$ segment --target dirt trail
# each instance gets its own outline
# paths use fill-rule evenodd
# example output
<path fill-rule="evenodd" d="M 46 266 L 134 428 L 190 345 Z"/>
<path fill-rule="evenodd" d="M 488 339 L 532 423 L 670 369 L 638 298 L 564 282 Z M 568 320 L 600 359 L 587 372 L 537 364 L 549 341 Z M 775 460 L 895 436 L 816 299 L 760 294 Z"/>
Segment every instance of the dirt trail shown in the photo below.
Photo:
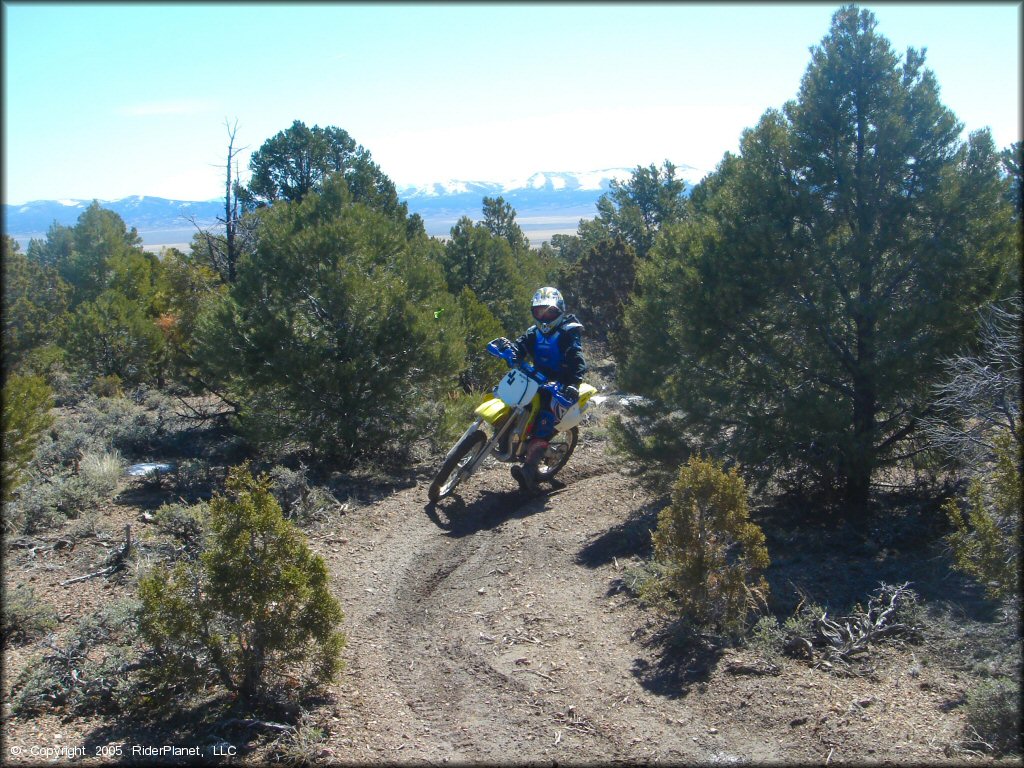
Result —
<path fill-rule="evenodd" d="M 327 560 L 333 590 L 345 610 L 346 670 L 323 699 L 307 703 L 308 722 L 326 735 L 300 747 L 304 760 L 327 764 L 688 764 L 741 763 L 835 764 L 951 762 L 947 748 L 962 737 L 967 678 L 955 668 L 917 663 L 914 647 L 882 646 L 872 651 L 869 674 L 841 677 L 792 659 L 781 662 L 776 675 L 760 675 L 754 650 L 728 649 L 717 654 L 667 645 L 658 622 L 625 588 L 647 556 L 657 508 L 638 484 L 615 468 L 596 429 L 583 431 L 580 447 L 559 476 L 563 489 L 531 500 L 521 494 L 506 465 L 487 466 L 434 509 L 426 503 L 426 480 L 306 529 L 312 547 Z M 104 538 L 84 537 L 75 547 L 9 548 L 5 574 L 14 583 L 28 583 L 60 613 L 65 636 L 76 617 L 132 593 L 127 579 L 69 581 L 69 576 L 92 572 L 128 522 L 145 531 L 143 510 L 124 499 L 103 518 Z M 9 745 L 34 746 L 179 743 L 183 746 L 209 742 L 207 725 L 186 738 L 189 722 L 169 722 L 150 732 L 127 720 L 75 716 L 58 711 L 5 719 L 2 733 Z M 5 694 L 42 651 L 36 643 L 5 648 Z M 228 763 L 263 764 L 279 756 L 279 743 L 249 736 Z M 771 556 L 798 559 L 782 543 Z"/>
<path fill-rule="evenodd" d="M 346 677 L 339 690 L 337 741 L 328 745 L 335 758 L 411 762 L 476 762 L 623 761 L 714 762 L 772 758 L 774 751 L 748 745 L 741 754 L 726 754 L 722 745 L 745 742 L 694 717 L 681 699 L 652 692 L 637 636 L 643 634 L 646 619 L 617 587 L 625 568 L 607 534 L 646 501 L 629 480 L 600 459 L 599 450 L 582 446 L 564 474 L 565 489 L 533 500 L 520 495 L 505 466 L 486 467 L 451 499 L 428 509 L 421 486 L 401 492 L 346 523 L 321 548 L 343 592 L 349 643 Z"/>

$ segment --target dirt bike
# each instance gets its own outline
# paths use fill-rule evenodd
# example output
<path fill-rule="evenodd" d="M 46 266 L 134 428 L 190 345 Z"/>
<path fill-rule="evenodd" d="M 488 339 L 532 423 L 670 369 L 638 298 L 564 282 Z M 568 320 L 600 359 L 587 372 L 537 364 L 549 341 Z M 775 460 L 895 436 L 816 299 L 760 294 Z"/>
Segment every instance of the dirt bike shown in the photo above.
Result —
<path fill-rule="evenodd" d="M 597 388 L 585 383 L 580 385 L 578 399 L 574 402 L 564 396 L 558 383 L 549 380 L 529 362 L 517 359 L 514 347 L 508 339 L 499 337 L 486 346 L 487 352 L 506 361 L 510 369 L 493 390 L 494 395 L 475 409 L 476 419 L 449 451 L 428 490 L 428 499 L 433 503 L 447 496 L 464 480 L 471 476 L 487 457 L 492 456 L 499 461 L 512 463 L 523 461 L 534 422 L 541 409 L 541 390 L 550 392 L 553 409 L 558 419 L 547 449 L 538 466 L 537 481 L 549 481 L 565 465 L 577 445 L 579 433 L 578 427 Z"/>

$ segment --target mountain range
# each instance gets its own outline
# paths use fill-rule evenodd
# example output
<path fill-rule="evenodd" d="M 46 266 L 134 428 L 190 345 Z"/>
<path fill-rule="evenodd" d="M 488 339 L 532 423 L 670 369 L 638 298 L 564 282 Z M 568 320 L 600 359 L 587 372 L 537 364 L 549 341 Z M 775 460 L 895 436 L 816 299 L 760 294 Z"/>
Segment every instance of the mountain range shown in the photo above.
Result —
<path fill-rule="evenodd" d="M 410 213 L 417 213 L 423 218 L 428 235 L 446 236 L 461 216 L 468 216 L 476 222 L 482 217 L 482 198 L 500 196 L 515 209 L 517 221 L 535 246 L 557 233 L 574 234 L 580 219 L 594 217 L 596 201 L 609 190 L 612 180 L 627 180 L 633 172 L 633 168 L 613 168 L 584 172 L 539 172 L 522 179 L 503 182 L 453 180 L 398 187 L 399 198 L 407 203 Z M 186 247 L 196 230 L 191 221 L 203 228 L 216 227 L 218 217 L 223 217 L 223 199 L 200 201 L 182 201 L 149 196 L 132 196 L 112 201 L 99 201 L 102 206 L 117 213 L 129 228 L 135 227 L 147 248 L 171 245 Z M 3 232 L 17 239 L 24 249 L 31 238 L 43 238 L 53 222 L 71 227 L 92 201 L 75 199 L 34 201 L 20 205 L 3 204 Z M 700 170 L 680 164 L 676 173 L 690 186 L 704 174 Z"/>

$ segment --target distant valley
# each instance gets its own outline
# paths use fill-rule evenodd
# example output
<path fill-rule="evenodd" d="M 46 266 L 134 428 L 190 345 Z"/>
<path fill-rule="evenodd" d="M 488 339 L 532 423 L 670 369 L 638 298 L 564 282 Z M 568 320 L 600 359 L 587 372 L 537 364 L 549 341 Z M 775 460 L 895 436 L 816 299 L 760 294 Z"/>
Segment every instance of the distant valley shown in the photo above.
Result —
<path fill-rule="evenodd" d="M 468 216 L 475 221 L 481 219 L 482 198 L 502 196 L 516 210 L 518 223 L 535 246 L 555 235 L 575 233 L 580 220 L 594 217 L 597 199 L 608 190 L 613 179 L 627 180 L 634 169 L 616 168 L 587 172 L 541 172 L 513 182 L 463 181 L 457 180 L 398 188 L 399 197 L 408 204 L 410 213 L 417 213 L 423 218 L 428 235 L 445 237 L 461 216 Z M 149 196 L 133 196 L 114 201 L 99 201 L 103 207 L 118 213 L 128 226 L 136 228 L 148 250 L 170 246 L 187 247 L 198 227 L 216 229 L 218 217 L 223 217 L 223 199 L 203 201 L 181 201 Z M 43 238 L 53 222 L 71 227 L 92 200 L 37 200 L 20 205 L 4 204 L 4 233 L 13 236 L 25 250 L 31 238 Z M 692 185 L 704 174 L 697 169 L 680 164 L 677 174 Z"/>

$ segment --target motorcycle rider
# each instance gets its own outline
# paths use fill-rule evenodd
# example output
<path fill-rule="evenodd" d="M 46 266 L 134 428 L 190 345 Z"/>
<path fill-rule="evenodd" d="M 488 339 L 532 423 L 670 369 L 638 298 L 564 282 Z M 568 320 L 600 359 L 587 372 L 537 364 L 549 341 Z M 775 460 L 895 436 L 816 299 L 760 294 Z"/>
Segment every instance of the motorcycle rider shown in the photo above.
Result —
<path fill-rule="evenodd" d="M 565 313 L 565 302 L 560 292 L 552 287 L 542 287 L 533 295 L 531 312 L 536 323 L 512 343 L 518 358 L 531 357 L 536 368 L 550 380 L 558 382 L 562 387 L 561 393 L 571 404 L 578 400 L 580 386 L 587 369 L 582 350 L 581 339 L 582 325 L 574 315 Z M 523 491 L 537 493 L 537 475 L 539 462 L 547 449 L 555 427 L 567 408 L 558 403 L 547 390 L 541 390 L 541 409 L 536 419 L 527 445 L 524 464 L 514 466 L 511 472 Z"/>

